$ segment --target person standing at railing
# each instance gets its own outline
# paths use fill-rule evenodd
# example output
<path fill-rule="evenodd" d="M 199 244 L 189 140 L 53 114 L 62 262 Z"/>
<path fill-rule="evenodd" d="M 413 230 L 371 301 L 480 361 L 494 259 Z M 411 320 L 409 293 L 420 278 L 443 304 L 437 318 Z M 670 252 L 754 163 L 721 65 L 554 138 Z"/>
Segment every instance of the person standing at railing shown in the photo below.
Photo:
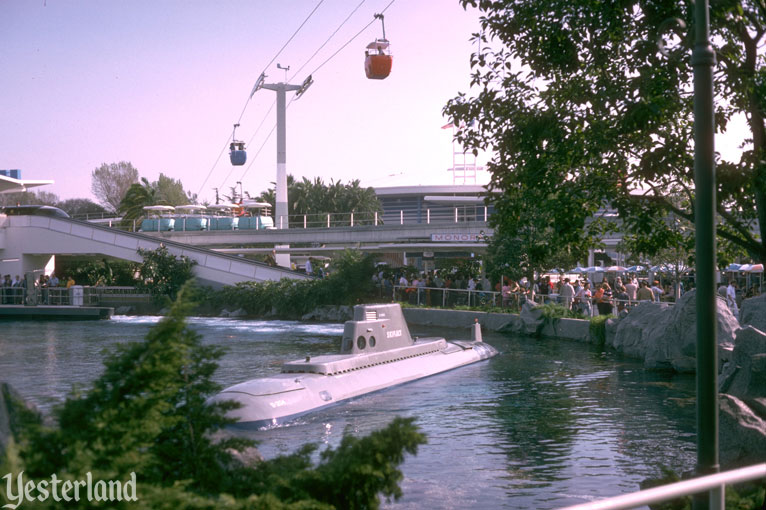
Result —
<path fill-rule="evenodd" d="M 620 286 L 619 289 L 615 293 L 615 297 L 617 308 L 618 313 L 628 308 L 629 302 L 630 299 L 625 286 Z"/>
<path fill-rule="evenodd" d="M 612 290 L 607 282 L 603 282 L 600 287 L 594 295 L 593 298 L 596 303 L 599 315 L 610 315 L 613 309 L 612 298 Z"/>
<path fill-rule="evenodd" d="M 592 314 L 592 304 L 591 306 L 592 294 L 589 282 L 585 281 L 580 289 L 576 294 L 574 300 L 577 305 L 586 317 L 590 317 Z"/>
<path fill-rule="evenodd" d="M 654 301 L 656 302 L 660 302 L 661 298 L 661 297 L 664 293 L 664 291 L 660 286 L 660 284 L 658 280 L 654 280 L 652 288 L 651 286 L 651 290 L 654 296 Z"/>
<path fill-rule="evenodd" d="M 573 299 L 575 294 L 574 289 L 570 282 L 569 278 L 564 278 L 563 283 L 560 289 L 559 294 L 562 301 L 562 305 L 568 309 L 571 309 Z"/>
<path fill-rule="evenodd" d="M 12 286 L 12 282 L 10 274 L 6 274 L 3 279 L 2 285 L 0 289 L 2 296 L 0 303 L 5 304 L 11 304 Z"/>
<path fill-rule="evenodd" d="M 16 275 L 12 282 L 12 304 L 24 304 L 24 298 L 26 285 L 26 281 L 19 276 L 21 275 Z"/>
<path fill-rule="evenodd" d="M 633 277 L 628 279 L 628 281 L 625 285 L 625 289 L 627 294 L 630 301 L 636 301 L 636 295 L 638 288 L 637 280 Z"/>
<path fill-rule="evenodd" d="M 426 277 L 423 272 L 418 280 L 417 288 L 418 290 L 418 304 L 424 304 L 426 300 L 426 288 L 427 286 Z"/>
<path fill-rule="evenodd" d="M 735 280 L 729 280 L 729 284 L 727 288 L 726 295 L 726 301 L 729 308 L 735 318 L 739 319 L 739 314 L 736 295 L 736 289 L 737 285 Z"/>
<path fill-rule="evenodd" d="M 638 301 L 654 301 L 654 295 L 652 291 L 648 286 L 648 283 L 642 280 L 639 285 L 640 285 L 636 296 Z"/>
<path fill-rule="evenodd" d="M 503 308 L 507 308 L 509 305 L 511 297 L 511 288 L 506 280 L 501 287 L 502 305 Z"/>
<path fill-rule="evenodd" d="M 521 288 L 516 280 L 510 279 L 509 283 L 511 298 L 511 306 L 514 308 L 519 308 Z"/>

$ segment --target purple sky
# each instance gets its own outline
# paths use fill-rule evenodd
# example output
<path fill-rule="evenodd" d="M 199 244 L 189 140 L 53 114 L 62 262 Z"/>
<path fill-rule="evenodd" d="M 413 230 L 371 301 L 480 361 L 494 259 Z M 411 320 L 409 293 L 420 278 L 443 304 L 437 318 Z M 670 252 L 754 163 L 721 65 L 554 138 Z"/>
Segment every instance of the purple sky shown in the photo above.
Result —
<path fill-rule="evenodd" d="M 262 89 L 247 104 L 237 137 L 250 142 L 248 166 L 231 168 L 227 152 L 215 163 L 247 101 L 256 78 L 320 0 L 259 1 L 133 0 L 126 2 L 84 0 L 4 0 L 0 5 L 0 168 L 20 168 L 25 179 L 54 179 L 57 184 L 43 188 L 64 198 L 90 197 L 90 173 L 103 162 L 131 161 L 150 181 L 162 173 L 182 180 L 186 188 L 210 200 L 215 186 L 226 190 L 240 179 L 252 194 L 268 188 L 276 173 L 276 138 L 265 139 L 276 121 L 275 111 L 265 116 L 276 94 Z M 469 86 L 470 35 L 479 29 L 477 11 L 464 11 L 456 0 L 396 0 L 386 12 L 386 31 L 394 56 L 393 72 L 387 80 L 366 80 L 363 67 L 365 45 L 382 33 L 377 21 L 314 75 L 314 86 L 287 109 L 287 171 L 293 175 L 347 181 L 358 177 L 364 185 L 452 184 L 452 131 L 439 129 L 447 122 L 440 113 L 446 101 Z M 267 82 L 285 81 L 276 64 L 291 65 L 291 77 L 355 8 L 361 0 L 326 0 L 269 69 Z M 365 26 L 391 0 L 367 0 L 341 30 L 291 82 L 298 83 Z"/>

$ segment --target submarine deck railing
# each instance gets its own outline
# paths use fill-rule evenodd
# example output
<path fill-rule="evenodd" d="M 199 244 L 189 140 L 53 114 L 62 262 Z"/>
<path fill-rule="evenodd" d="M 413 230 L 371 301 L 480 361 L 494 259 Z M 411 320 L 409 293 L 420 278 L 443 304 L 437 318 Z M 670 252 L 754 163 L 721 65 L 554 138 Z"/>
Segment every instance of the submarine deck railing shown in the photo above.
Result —
<path fill-rule="evenodd" d="M 610 498 L 562 508 L 561 510 L 619 510 L 636 508 L 643 506 L 672 500 L 681 497 L 705 492 L 709 492 L 711 510 L 722 510 L 726 507 L 723 501 L 723 496 L 725 485 L 761 479 L 766 479 L 766 463 L 761 463 L 742 468 L 700 477 Z"/>

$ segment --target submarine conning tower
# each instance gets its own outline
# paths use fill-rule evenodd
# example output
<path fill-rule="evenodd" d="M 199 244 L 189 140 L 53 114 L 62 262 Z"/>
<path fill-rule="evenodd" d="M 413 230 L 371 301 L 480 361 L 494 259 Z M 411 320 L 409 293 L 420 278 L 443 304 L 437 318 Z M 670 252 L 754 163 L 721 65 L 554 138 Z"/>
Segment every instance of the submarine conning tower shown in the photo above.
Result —
<path fill-rule="evenodd" d="M 391 349 L 410 346 L 414 344 L 409 332 L 403 313 L 399 304 L 364 304 L 354 306 L 354 319 L 345 323 L 341 350 L 341 354 L 357 354 L 386 351 Z"/>

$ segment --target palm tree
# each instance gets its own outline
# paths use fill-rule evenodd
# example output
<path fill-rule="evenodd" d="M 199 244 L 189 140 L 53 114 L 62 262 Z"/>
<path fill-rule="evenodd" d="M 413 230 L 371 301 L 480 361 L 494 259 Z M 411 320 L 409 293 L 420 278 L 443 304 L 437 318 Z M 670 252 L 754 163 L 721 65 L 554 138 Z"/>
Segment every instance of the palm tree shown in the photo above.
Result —
<path fill-rule="evenodd" d="M 317 222 L 317 217 L 329 214 L 353 212 L 358 215 L 355 219 L 355 223 L 372 223 L 372 219 L 375 212 L 382 213 L 382 207 L 372 187 L 362 188 L 359 180 L 354 180 L 345 185 L 340 181 L 331 180 L 329 184 L 325 184 L 321 178 L 295 180 L 292 175 L 288 175 L 288 194 L 289 210 L 292 217 L 292 221 L 295 226 L 301 226 L 303 222 L 302 216 L 307 215 L 311 221 Z M 274 207 L 275 203 L 274 187 L 260 194 L 260 200 L 269 203 Z M 344 224 L 349 224 L 349 219 L 344 219 Z"/>
<path fill-rule="evenodd" d="M 158 199 L 158 190 L 155 183 L 151 183 L 143 176 L 140 183 L 136 183 L 131 185 L 120 204 L 118 209 L 124 220 L 130 221 L 143 219 L 144 215 L 143 207 L 153 205 L 162 205 L 162 201 Z"/>

